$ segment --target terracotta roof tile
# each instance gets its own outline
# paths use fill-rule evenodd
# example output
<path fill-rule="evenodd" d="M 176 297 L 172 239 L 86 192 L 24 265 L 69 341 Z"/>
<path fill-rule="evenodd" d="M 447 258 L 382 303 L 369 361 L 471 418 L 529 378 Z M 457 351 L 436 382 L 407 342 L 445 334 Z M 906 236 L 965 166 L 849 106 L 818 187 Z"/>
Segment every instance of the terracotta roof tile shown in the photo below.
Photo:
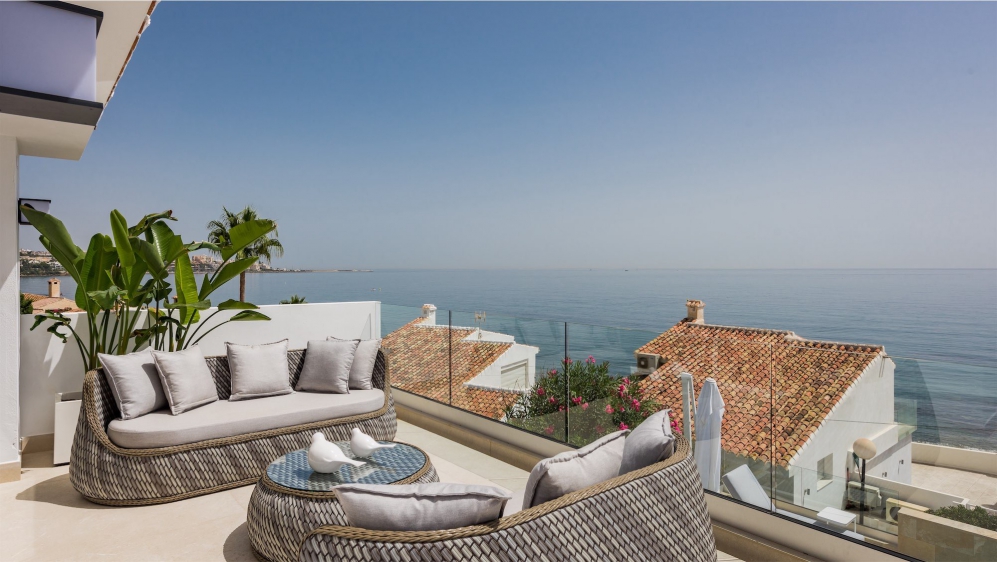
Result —
<path fill-rule="evenodd" d="M 497 360 L 513 344 L 487 341 L 462 341 L 475 332 L 473 328 L 449 328 L 445 326 L 424 325 L 424 319 L 417 319 L 383 338 L 382 345 L 390 351 L 390 374 L 392 386 L 445 403 L 450 401 L 452 384 L 452 405 L 495 419 L 501 419 L 507 406 L 512 404 L 519 396 L 518 392 L 469 386 L 465 384 Z M 453 369 L 452 378 L 450 373 L 451 353 Z"/>
<path fill-rule="evenodd" d="M 806 340 L 788 331 L 696 324 L 683 321 L 638 349 L 638 353 L 651 353 L 661 355 L 660 367 L 641 382 L 643 389 L 663 405 L 681 413 L 681 385 L 677 376 L 682 372 L 692 373 L 697 396 L 705 379 L 712 376 L 716 381 L 726 405 L 722 434 L 723 449 L 745 456 L 769 462 L 774 454 L 776 463 L 785 467 L 812 436 L 837 403 L 883 350 L 881 346 L 847 344 Z"/>

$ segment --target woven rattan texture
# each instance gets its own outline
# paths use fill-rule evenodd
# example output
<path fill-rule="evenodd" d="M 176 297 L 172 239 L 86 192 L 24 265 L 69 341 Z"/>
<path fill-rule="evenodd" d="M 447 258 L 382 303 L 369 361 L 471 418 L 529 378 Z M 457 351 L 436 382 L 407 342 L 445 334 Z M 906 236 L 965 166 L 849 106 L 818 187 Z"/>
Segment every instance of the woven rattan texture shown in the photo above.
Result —
<path fill-rule="evenodd" d="M 681 440 L 675 455 L 668 460 L 571 494 L 485 525 L 435 532 L 395 532 L 373 531 L 338 525 L 321 527 L 305 538 L 299 558 L 302 562 L 445 561 L 464 561 L 527 562 L 536 560 L 553 561 L 679 561 L 700 562 L 715 561 L 717 557 L 712 529 L 698 472 L 687 443 Z"/>
<path fill-rule="evenodd" d="M 307 447 L 314 432 L 321 431 L 330 441 L 348 440 L 353 426 L 379 440 L 394 440 L 397 422 L 389 385 L 387 359 L 380 351 L 374 369 L 373 384 L 385 390 L 385 404 L 380 410 L 366 414 L 178 446 L 155 449 L 122 449 L 111 442 L 106 433 L 107 425 L 120 415 L 102 371 L 91 371 L 85 376 L 83 404 L 74 439 L 69 470 L 72 486 L 86 498 L 96 503 L 121 506 L 165 503 L 248 484 L 255 482 L 275 458 L 294 450 Z M 207 361 L 221 399 L 228 399 L 230 380 L 227 358 L 211 357 Z M 289 369 L 292 385 L 297 381 L 303 362 L 304 350 L 288 352 Z"/>
<path fill-rule="evenodd" d="M 298 559 L 299 548 L 303 540 L 312 530 L 325 525 L 346 525 L 347 521 L 334 493 L 312 494 L 303 494 L 274 485 L 264 477 L 254 490 L 250 500 L 247 518 L 247 530 L 254 551 L 259 558 L 273 562 L 292 562 Z M 425 466 L 417 474 L 396 483 L 401 484 L 439 482 L 438 476 L 427 457 Z"/>

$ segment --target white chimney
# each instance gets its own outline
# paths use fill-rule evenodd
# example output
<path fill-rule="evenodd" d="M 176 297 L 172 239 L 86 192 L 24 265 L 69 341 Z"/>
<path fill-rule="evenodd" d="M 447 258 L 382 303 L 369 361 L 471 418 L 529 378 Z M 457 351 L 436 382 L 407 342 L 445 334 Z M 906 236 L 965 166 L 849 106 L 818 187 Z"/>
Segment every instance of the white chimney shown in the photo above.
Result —
<path fill-rule="evenodd" d="M 699 300 L 687 300 L 687 314 L 686 321 L 690 323 L 701 324 L 705 324 L 704 313 L 705 304 Z"/>
<path fill-rule="evenodd" d="M 57 278 L 53 278 L 48 280 L 48 296 L 52 298 L 57 298 L 61 296 L 60 282 Z"/>
<path fill-rule="evenodd" d="M 422 307 L 422 318 L 426 319 L 423 323 L 423 325 L 436 325 L 436 313 L 437 307 L 432 304 L 424 304 Z"/>

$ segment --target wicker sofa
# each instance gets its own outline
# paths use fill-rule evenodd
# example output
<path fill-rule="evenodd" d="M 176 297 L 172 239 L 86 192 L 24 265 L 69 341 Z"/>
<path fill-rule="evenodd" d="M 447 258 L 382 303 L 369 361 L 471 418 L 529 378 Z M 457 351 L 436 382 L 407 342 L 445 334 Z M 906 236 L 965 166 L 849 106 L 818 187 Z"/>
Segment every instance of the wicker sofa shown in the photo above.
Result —
<path fill-rule="evenodd" d="M 152 448 L 127 448 L 115 443 L 108 435 L 108 426 L 120 416 L 111 389 L 101 369 L 88 372 L 84 378 L 83 403 L 72 447 L 69 472 L 72 486 L 90 501 L 104 505 L 127 506 L 165 503 L 254 483 L 274 459 L 291 451 L 307 447 L 313 432 L 322 431 L 329 440 L 349 440 L 352 427 L 358 427 L 378 440 L 394 440 L 397 424 L 388 376 L 388 361 L 384 351 L 378 351 L 373 374 L 373 386 L 383 391 L 384 399 L 379 408 L 363 413 L 296 425 L 221 437 L 197 442 Z M 227 357 L 206 357 L 220 400 L 229 399 L 231 383 Z M 296 384 L 304 362 L 304 349 L 287 352 L 292 387 Z M 259 398 L 260 403 L 271 398 Z"/>
<path fill-rule="evenodd" d="M 629 561 L 640 560 L 705 562 L 717 559 L 714 537 L 700 478 L 688 442 L 679 438 L 675 455 L 664 461 L 494 521 L 488 524 L 441 531 L 413 532 L 376 531 L 344 526 L 328 526 L 319 527 L 306 536 L 300 550 L 300 562 L 400 560 L 498 561 Z"/>

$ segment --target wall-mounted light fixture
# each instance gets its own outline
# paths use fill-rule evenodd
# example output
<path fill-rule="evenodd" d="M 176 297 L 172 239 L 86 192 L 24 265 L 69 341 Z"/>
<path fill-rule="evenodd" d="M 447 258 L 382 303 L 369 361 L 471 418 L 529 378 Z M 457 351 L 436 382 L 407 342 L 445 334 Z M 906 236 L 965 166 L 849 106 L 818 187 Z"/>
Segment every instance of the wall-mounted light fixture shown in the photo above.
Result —
<path fill-rule="evenodd" d="M 41 199 L 34 199 L 20 198 L 18 201 L 18 224 L 25 225 L 30 225 L 31 223 L 23 213 L 20 208 L 22 205 L 41 212 L 48 213 L 51 204 L 51 200 Z"/>

